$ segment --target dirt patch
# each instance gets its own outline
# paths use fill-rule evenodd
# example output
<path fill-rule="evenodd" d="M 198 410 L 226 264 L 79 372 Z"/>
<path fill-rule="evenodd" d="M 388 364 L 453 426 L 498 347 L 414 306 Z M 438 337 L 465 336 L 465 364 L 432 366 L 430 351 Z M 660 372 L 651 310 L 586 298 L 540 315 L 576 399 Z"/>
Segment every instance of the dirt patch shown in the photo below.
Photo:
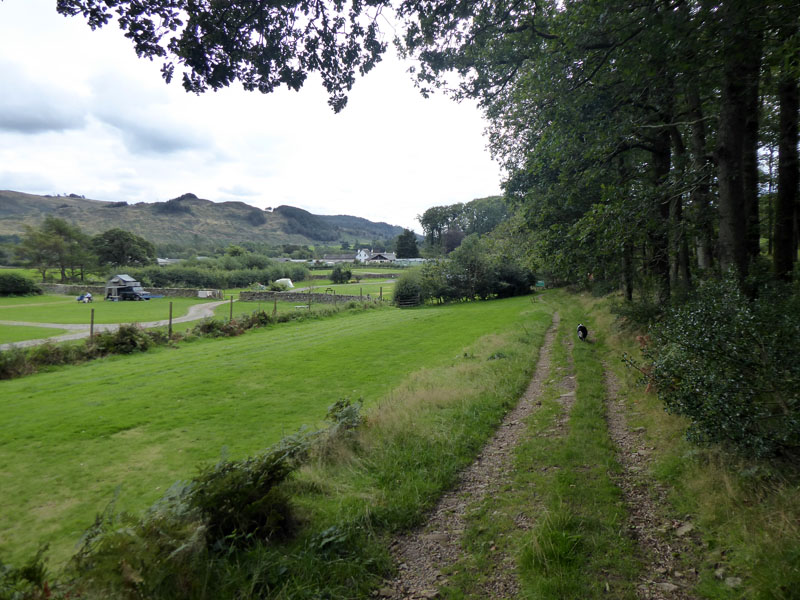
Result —
<path fill-rule="evenodd" d="M 697 570 L 681 566 L 680 556 L 689 553 L 695 543 L 693 539 L 694 525 L 690 522 L 666 518 L 667 490 L 652 480 L 647 474 L 651 458 L 651 449 L 646 445 L 643 428 L 630 431 L 626 421 L 624 401 L 618 399 L 619 383 L 614 374 L 606 366 L 605 371 L 607 393 L 607 418 L 609 434 L 617 448 L 617 459 L 623 471 L 613 479 L 621 490 L 628 512 L 628 532 L 636 542 L 638 557 L 644 566 L 637 587 L 637 597 L 648 600 L 689 599 L 695 598 L 690 591 L 697 580 Z"/>
<path fill-rule="evenodd" d="M 458 561 L 461 555 L 461 540 L 466 524 L 466 514 L 468 506 L 480 501 L 510 482 L 511 464 L 514 450 L 526 428 L 525 418 L 541 404 L 540 396 L 550 370 L 550 354 L 560 318 L 556 313 L 541 350 L 535 373 L 526 391 L 515 408 L 509 412 L 476 461 L 462 473 L 460 481 L 456 488 L 445 495 L 431 514 L 425 526 L 394 541 L 391 549 L 399 567 L 399 576 L 385 582 L 379 591 L 381 598 L 408 599 L 438 598 L 438 588 L 447 582 L 442 570 Z M 516 595 L 518 587 L 512 561 L 498 553 L 496 560 L 498 564 L 493 577 L 485 586 L 486 598 L 509 598 Z"/>

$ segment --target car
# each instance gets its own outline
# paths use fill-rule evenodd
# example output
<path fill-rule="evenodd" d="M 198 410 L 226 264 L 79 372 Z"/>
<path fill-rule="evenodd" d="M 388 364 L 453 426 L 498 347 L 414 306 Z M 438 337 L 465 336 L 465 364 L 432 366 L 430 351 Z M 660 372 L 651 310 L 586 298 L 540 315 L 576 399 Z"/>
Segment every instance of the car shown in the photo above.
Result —
<path fill-rule="evenodd" d="M 126 286 L 128 287 L 123 287 L 118 290 L 120 300 L 130 300 L 135 301 L 150 300 L 151 295 L 140 286 Z"/>

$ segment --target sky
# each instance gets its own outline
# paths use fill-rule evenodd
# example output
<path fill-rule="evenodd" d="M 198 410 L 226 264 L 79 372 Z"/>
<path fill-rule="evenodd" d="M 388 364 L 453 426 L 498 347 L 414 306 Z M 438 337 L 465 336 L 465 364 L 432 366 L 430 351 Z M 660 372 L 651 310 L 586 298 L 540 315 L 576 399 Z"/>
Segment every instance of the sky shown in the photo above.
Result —
<path fill-rule="evenodd" d="M 138 202 L 164 201 L 190 192 L 214 202 L 239 201 L 262 208 L 290 205 L 318 214 L 347 214 L 422 231 L 416 217 L 432 206 L 462 202 L 499 193 L 502 174 L 486 148 L 485 123 L 475 104 L 455 102 L 440 93 L 425 100 L 414 87 L 406 68 L 390 48 L 384 61 L 354 85 L 346 109 L 335 115 L 327 104 L 327 95 L 317 80 L 309 80 L 299 93 L 283 89 L 266 95 L 235 87 L 198 96 L 184 91 L 177 76 L 169 86 L 160 78 L 159 63 L 137 58 L 131 43 L 114 24 L 93 32 L 79 17 L 69 18 L 57 14 L 54 0 L 0 0 L 0 188 L 36 194 L 78 194 L 96 200 Z"/>

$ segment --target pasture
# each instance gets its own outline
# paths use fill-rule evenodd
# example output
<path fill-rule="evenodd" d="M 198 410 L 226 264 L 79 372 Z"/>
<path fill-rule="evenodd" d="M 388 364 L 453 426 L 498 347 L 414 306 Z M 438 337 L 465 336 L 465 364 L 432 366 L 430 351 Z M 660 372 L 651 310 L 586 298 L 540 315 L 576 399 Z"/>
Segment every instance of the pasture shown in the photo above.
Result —
<path fill-rule="evenodd" d="M 28 340 L 52 337 L 68 333 L 67 329 L 38 327 L 7 325 L 0 324 L 0 344 L 13 343 Z"/>
<path fill-rule="evenodd" d="M 53 295 L 5 298 L 0 299 L 0 320 L 42 323 L 89 324 L 92 308 L 95 314 L 95 323 L 113 323 L 146 322 L 169 318 L 169 302 L 173 302 L 173 317 L 179 317 L 186 314 L 190 306 L 210 301 L 208 299 L 188 298 L 160 298 L 139 302 L 130 301 L 124 302 L 107 302 L 98 300 L 90 304 L 78 303 L 73 296 Z"/>
<path fill-rule="evenodd" d="M 238 338 L 197 341 L 136 356 L 120 356 L 0 383 L 4 417 L 0 426 L 0 557 L 13 560 L 29 554 L 42 541 L 50 542 L 55 560 L 66 559 L 83 530 L 121 488 L 116 508 L 138 512 L 154 501 L 176 480 L 191 477 L 198 466 L 216 460 L 224 450 L 232 459 L 251 454 L 303 426 L 319 424 L 330 404 L 343 397 L 362 398 L 368 408 L 383 399 L 413 373 L 462 360 L 467 347 L 486 334 L 521 330 L 533 309 L 528 297 L 401 311 L 392 309 L 340 314 L 325 320 L 288 323 L 251 332 Z M 117 303 L 145 309 L 149 303 Z"/>

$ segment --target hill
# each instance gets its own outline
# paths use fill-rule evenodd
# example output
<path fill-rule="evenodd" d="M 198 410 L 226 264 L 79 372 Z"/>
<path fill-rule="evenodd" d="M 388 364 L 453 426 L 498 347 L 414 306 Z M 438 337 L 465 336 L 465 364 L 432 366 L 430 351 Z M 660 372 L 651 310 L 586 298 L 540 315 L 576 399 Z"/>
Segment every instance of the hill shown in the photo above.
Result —
<path fill-rule="evenodd" d="M 110 202 L 87 199 L 77 195 L 61 196 L 44 196 L 0 190 L 0 240 L 13 240 L 24 232 L 24 225 L 38 226 L 47 215 L 53 215 L 80 226 L 83 231 L 92 235 L 117 227 L 130 231 L 157 244 L 174 243 L 193 245 L 212 243 L 228 243 L 257 242 L 275 245 L 331 243 L 340 240 L 360 240 L 365 241 L 395 237 L 404 231 L 401 227 L 350 216 L 339 215 L 335 216 L 317 215 L 295 207 L 284 206 L 268 211 L 240 202 L 213 202 L 189 193 L 165 202 L 128 204 L 124 202 Z"/>

